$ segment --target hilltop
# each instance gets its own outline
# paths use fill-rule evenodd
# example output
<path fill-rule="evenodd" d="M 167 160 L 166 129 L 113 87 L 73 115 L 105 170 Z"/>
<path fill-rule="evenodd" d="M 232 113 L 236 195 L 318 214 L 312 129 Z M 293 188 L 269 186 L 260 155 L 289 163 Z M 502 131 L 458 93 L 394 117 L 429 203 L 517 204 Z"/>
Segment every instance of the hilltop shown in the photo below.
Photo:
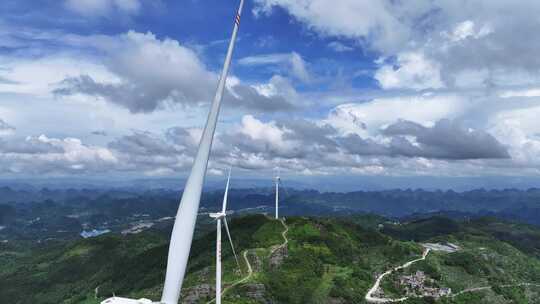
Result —
<path fill-rule="evenodd" d="M 450 288 L 455 297 L 444 297 L 438 300 L 430 298 L 412 298 L 405 303 L 489 303 L 533 303 L 532 299 L 540 297 L 540 288 L 533 284 L 540 284 L 540 230 L 530 226 L 514 224 L 487 218 L 463 222 L 438 217 L 397 224 L 380 217 L 358 216 L 351 218 L 317 218 L 291 217 L 282 222 L 260 215 L 235 217 L 230 223 L 232 235 L 241 260 L 241 271 L 237 269 L 230 248 L 223 246 L 225 292 L 224 303 L 365 303 L 365 295 L 373 285 L 378 274 L 421 257 L 424 250 L 422 243 L 454 244 L 460 248 L 454 252 L 432 251 L 425 259 L 384 278 L 381 285 L 385 297 L 396 298 L 407 296 L 407 286 L 398 283 L 406 276 L 414 276 L 420 270 L 431 288 Z M 0 260 L 4 266 L 0 271 L 0 302 L 21 303 L 98 303 L 102 299 L 113 294 L 158 299 L 161 292 L 167 252 L 167 235 L 157 231 L 146 231 L 138 234 L 128 235 L 109 234 L 94 238 L 51 244 L 29 250 L 17 247 L 15 243 L 2 244 Z M 183 291 L 183 303 L 207 303 L 213 299 L 215 232 L 210 232 L 194 241 L 186 280 Z"/>

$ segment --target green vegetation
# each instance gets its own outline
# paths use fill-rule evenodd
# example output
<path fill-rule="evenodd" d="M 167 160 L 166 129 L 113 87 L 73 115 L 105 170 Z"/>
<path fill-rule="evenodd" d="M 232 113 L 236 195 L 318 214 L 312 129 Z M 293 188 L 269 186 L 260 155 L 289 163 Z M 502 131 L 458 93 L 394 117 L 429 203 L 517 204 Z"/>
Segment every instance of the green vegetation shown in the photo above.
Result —
<path fill-rule="evenodd" d="M 88 298 L 93 298 L 97 286 L 100 294 L 125 293 L 135 290 L 145 289 L 153 286 L 161 280 L 164 261 L 154 257 L 164 257 L 166 240 L 162 235 L 151 233 L 145 233 L 138 235 L 124 237 L 113 235 L 109 235 L 93 239 L 81 240 L 67 244 L 58 244 L 32 250 L 19 257 L 13 257 L 7 268 L 3 269 L 0 281 L 0 297 L 2 303 L 8 299 L 14 299 L 15 303 L 81 303 Z"/>
<path fill-rule="evenodd" d="M 254 272 L 252 277 L 226 292 L 224 303 L 255 304 L 263 300 L 278 303 L 364 303 L 364 296 L 375 280 L 375 275 L 421 256 L 422 250 L 420 244 L 413 241 L 451 242 L 460 246 L 461 250 L 453 253 L 431 252 L 426 259 L 385 278 L 381 285 L 387 297 L 400 297 L 405 295 L 405 289 L 397 283 L 400 276 L 422 271 L 431 279 L 429 287 L 450 287 L 453 293 L 464 292 L 454 297 L 409 299 L 406 303 L 535 303 L 531 300 L 540 298 L 540 287 L 521 283 L 540 284 L 540 262 L 535 248 L 539 248 L 540 230 L 533 227 L 487 219 L 465 222 L 458 222 L 438 217 L 401 224 L 394 224 L 384 219 L 371 216 L 347 218 L 308 218 L 292 217 L 288 219 L 288 246 L 282 249 L 284 227 L 281 223 L 261 215 L 252 215 L 234 219 L 229 223 L 243 272 L 238 271 L 230 248 L 223 243 L 224 280 L 226 287 L 246 276 L 248 267 L 242 255 L 245 251 Z M 0 303 L 61 303 L 96 303 L 113 294 L 138 298 L 142 297 L 158 299 L 161 292 L 167 253 L 167 235 L 151 231 L 129 236 L 110 234 L 90 239 L 55 243 L 43 246 L 18 243 L 0 244 Z M 193 243 L 183 297 L 194 295 L 193 291 L 206 285 L 208 293 L 197 296 L 200 304 L 213 298 L 215 254 L 215 230 L 198 238 Z M 385 225 L 380 232 L 377 219 Z M 482 288 L 470 292 L 469 288 Z"/>

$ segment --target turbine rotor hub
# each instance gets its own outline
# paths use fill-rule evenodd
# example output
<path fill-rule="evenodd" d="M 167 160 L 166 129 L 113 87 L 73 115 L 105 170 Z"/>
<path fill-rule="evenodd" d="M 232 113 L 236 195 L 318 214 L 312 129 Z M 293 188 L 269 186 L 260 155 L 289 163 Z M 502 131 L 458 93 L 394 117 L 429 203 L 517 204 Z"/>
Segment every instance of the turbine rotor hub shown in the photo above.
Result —
<path fill-rule="evenodd" d="M 217 220 L 217 219 L 221 219 L 225 217 L 226 215 L 226 213 L 222 212 L 218 212 L 220 213 L 211 213 L 208 215 L 212 218 L 213 218 Z"/>

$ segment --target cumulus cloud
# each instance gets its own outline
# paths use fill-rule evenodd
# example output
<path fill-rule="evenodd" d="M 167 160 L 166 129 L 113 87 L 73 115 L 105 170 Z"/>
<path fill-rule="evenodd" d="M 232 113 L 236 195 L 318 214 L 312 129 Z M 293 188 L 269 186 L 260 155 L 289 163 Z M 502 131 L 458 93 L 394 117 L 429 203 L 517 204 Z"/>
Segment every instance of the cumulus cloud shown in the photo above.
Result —
<path fill-rule="evenodd" d="M 365 135 L 372 133 L 400 119 L 413 121 L 425 125 L 433 125 L 438 121 L 445 118 L 452 119 L 465 115 L 475 102 L 457 95 L 451 94 L 424 94 L 422 95 L 406 95 L 397 97 L 385 98 L 376 98 L 367 102 L 342 104 L 332 109 L 329 114 L 327 119 L 328 123 L 345 133 L 354 133 Z"/>
<path fill-rule="evenodd" d="M 160 155 L 164 156 L 173 155 L 180 151 L 176 149 L 171 145 L 159 137 L 149 132 L 141 131 L 134 131 L 134 134 L 123 136 L 115 140 L 108 145 L 109 148 L 120 152 L 143 156 L 149 156 Z"/>
<path fill-rule="evenodd" d="M 291 120 L 263 120 L 251 115 L 244 115 L 239 123 L 217 134 L 213 147 L 211 169 L 217 172 L 231 166 L 250 170 L 271 169 L 277 165 L 307 174 L 337 172 L 391 173 L 401 170 L 416 172 L 420 168 L 453 160 L 472 161 L 500 158 L 509 158 L 507 148 L 491 135 L 483 130 L 473 130 L 456 121 L 440 120 L 430 127 L 409 121 L 401 120 L 379 130 L 373 135 L 360 135 L 354 132 L 344 133 L 327 122 L 319 120 L 308 120 L 299 118 Z M 83 173 L 125 172 L 142 173 L 149 175 L 168 175 L 182 172 L 191 166 L 201 134 L 201 129 L 173 127 L 162 133 L 134 130 L 129 134 L 117 137 L 103 147 L 85 144 L 80 139 L 72 138 L 57 139 L 43 135 L 35 137 L 30 136 L 22 140 L 16 138 L 0 141 L 0 163 L 5 164 L 4 173 Z"/>
<path fill-rule="evenodd" d="M 349 134 L 342 137 L 337 139 L 337 140 L 341 147 L 347 151 L 352 154 L 364 156 L 368 155 L 387 156 L 391 155 L 388 147 L 369 138 L 365 139 L 360 136 L 356 134 Z"/>
<path fill-rule="evenodd" d="M 271 78 L 268 83 L 262 83 L 250 85 L 233 85 L 226 93 L 224 99 L 226 103 L 236 107 L 265 112 L 291 111 L 299 107 L 298 95 L 295 89 L 286 78 L 276 75 Z"/>
<path fill-rule="evenodd" d="M 111 151 L 102 147 L 83 144 L 81 140 L 76 138 L 67 138 L 61 139 L 48 137 L 44 135 L 36 137 L 28 137 L 22 141 L 19 139 L 12 139 L 0 142 L 0 154 L 1 172 L 14 174 L 18 173 L 23 174 L 44 173 L 42 174 L 101 172 L 108 172 L 111 167 L 118 161 Z"/>
<path fill-rule="evenodd" d="M 491 135 L 482 130 L 473 130 L 465 127 L 457 122 L 443 119 L 439 121 L 432 127 L 425 127 L 416 123 L 402 120 L 390 125 L 381 132 L 382 137 L 363 137 L 353 133 L 332 137 L 338 145 L 349 153 L 362 156 L 375 156 L 423 158 L 430 159 L 456 160 L 491 159 L 510 158 L 507 148 Z"/>
<path fill-rule="evenodd" d="M 85 16 L 108 16 L 114 12 L 125 13 L 123 14 L 134 15 L 138 13 L 141 7 L 141 4 L 139 0 L 66 0 L 65 3 L 66 8 L 78 14 Z"/>
<path fill-rule="evenodd" d="M 483 130 L 476 130 L 467 128 L 458 122 L 444 119 L 439 121 L 432 127 L 428 128 L 416 123 L 409 121 L 399 121 L 386 128 L 383 132 L 384 135 L 392 136 L 399 141 L 392 142 L 391 148 L 395 154 L 407 156 L 420 156 L 428 158 L 459 159 L 477 159 L 500 158 L 510 158 L 507 148 L 491 135 Z M 409 141 L 405 136 L 411 136 L 415 138 L 414 142 Z"/>
<path fill-rule="evenodd" d="M 305 60 L 296 52 L 292 52 L 290 53 L 281 53 L 258 55 L 247 57 L 241 58 L 238 62 L 240 65 L 249 66 L 278 65 L 284 67 L 291 75 L 304 82 L 310 82 L 311 76 L 307 69 Z"/>
<path fill-rule="evenodd" d="M 291 0 L 256 0 L 255 13 L 259 16 L 272 13 L 274 7 L 284 8 L 295 19 L 320 35 L 356 40 L 359 44 L 387 56 L 396 56 L 398 63 L 395 67 L 383 66 L 377 77 L 383 88 L 410 87 L 414 89 L 450 87 L 487 87 L 491 85 L 529 85 L 538 81 L 538 74 L 540 70 L 540 57 L 536 55 L 540 49 L 540 41 L 531 39 L 540 29 L 536 16 L 540 8 L 540 2 L 536 1 L 509 2 L 502 0 L 492 0 L 468 1 L 464 0 L 435 2 L 427 0 L 403 1 L 382 0 L 375 3 L 365 0 L 347 0 L 335 2 L 320 0 L 295 1 Z M 421 57 L 411 58 L 411 54 L 422 54 Z M 424 67 L 426 72 L 414 67 Z"/>
<path fill-rule="evenodd" d="M 337 52 L 347 52 L 355 50 L 353 49 L 355 48 L 346 45 L 338 41 L 332 41 L 334 42 L 330 42 L 328 45 L 329 48 L 332 49 Z"/>
<path fill-rule="evenodd" d="M 132 112 L 150 112 L 170 104 L 199 105 L 208 102 L 212 99 L 217 81 L 217 74 L 209 70 L 193 50 L 180 44 L 174 40 L 166 38 L 161 40 L 151 33 L 144 34 L 131 31 L 126 34 L 115 37 L 97 37 L 84 42 L 105 53 L 106 58 L 104 62 L 109 71 L 118 76 L 119 81 L 109 82 L 97 81 L 89 75 L 84 75 L 69 77 L 63 80 L 54 91 L 57 95 L 71 95 L 79 93 L 103 98 L 110 102 L 126 107 Z M 280 87 L 274 85 L 275 91 L 272 96 L 260 95 L 256 87 L 236 81 L 233 85 L 229 85 L 226 98 L 231 101 L 234 106 L 257 110 L 268 110 L 272 111 L 287 110 L 292 108 L 291 101 L 286 99 L 287 92 L 279 92 Z"/>
<path fill-rule="evenodd" d="M 483 37 L 492 33 L 493 31 L 489 25 L 485 23 L 480 29 L 472 20 L 466 20 L 455 25 L 455 26 L 451 31 L 447 32 L 443 32 L 441 35 L 448 37 L 450 41 L 454 42 L 454 43 L 468 39 L 478 39 Z"/>
<path fill-rule="evenodd" d="M 391 1 L 344 0 L 334 2 L 323 0 L 296 1 L 292 0 L 256 0 L 255 15 L 270 14 L 274 7 L 281 7 L 287 10 L 290 14 L 313 30 L 327 36 L 347 37 L 360 40 L 369 37 L 371 42 L 376 48 L 388 51 L 393 50 L 404 43 L 407 39 L 410 26 L 403 22 L 413 22 L 407 18 L 410 13 L 401 2 Z M 393 5 L 399 6 L 400 10 L 392 11 L 387 9 Z M 420 15 L 427 10 L 418 6 L 418 14 Z"/>
<path fill-rule="evenodd" d="M 264 168 L 268 169 L 277 164 L 286 164 L 290 168 L 298 171 L 313 170 L 321 170 L 325 172 L 345 170 L 351 168 L 381 173 L 396 170 L 403 170 L 406 163 L 411 171 L 454 160 L 471 161 L 510 157 L 505 147 L 491 135 L 482 130 L 472 130 L 455 121 L 440 120 L 432 127 L 426 127 L 412 122 L 398 121 L 386 128 L 380 130 L 376 136 L 361 136 L 355 133 L 345 134 L 327 123 L 299 119 L 288 121 L 271 121 L 265 122 L 251 116 L 244 116 L 240 128 L 225 134 L 220 134 L 218 138 L 226 149 L 219 154 L 221 160 L 246 169 Z"/>
<path fill-rule="evenodd" d="M 510 153 L 516 165 L 522 168 L 523 170 L 537 168 L 540 163 L 540 137 L 537 136 L 540 131 L 540 126 L 537 122 L 537 118 L 540 113 L 540 107 L 536 101 L 529 106 L 521 108 L 512 108 L 510 107 L 502 109 L 489 117 L 488 123 L 490 126 L 489 131 L 493 134 L 509 147 Z"/>
<path fill-rule="evenodd" d="M 0 136 L 4 136 L 13 134 L 15 131 L 15 127 L 12 126 L 5 122 L 4 120 L 0 119 Z"/>
<path fill-rule="evenodd" d="M 344 161 L 353 156 L 394 157 L 419 158 L 450 160 L 463 160 L 501 158 L 509 158 L 507 148 L 491 135 L 482 130 L 473 130 L 455 121 L 443 120 L 437 121 L 433 127 L 426 127 L 410 121 L 399 121 L 379 131 L 377 136 L 364 137 L 354 133 L 344 134 L 329 124 L 321 122 L 315 122 L 301 119 L 277 122 L 273 121 L 263 122 L 252 116 L 244 116 L 240 128 L 235 132 L 226 136 L 220 136 L 220 140 L 233 151 L 236 149 L 245 153 L 253 153 L 270 161 L 276 158 L 292 159 L 325 163 L 331 155 L 342 157 Z"/>
<path fill-rule="evenodd" d="M 108 148 L 114 153 L 119 160 L 116 170 L 127 171 L 138 171 L 151 176 L 172 174 L 186 169 L 191 165 L 193 149 L 187 150 L 182 146 L 176 145 L 172 142 L 168 141 L 164 136 L 145 131 L 133 131 L 132 135 L 126 135 L 118 138 L 108 144 Z"/>
<path fill-rule="evenodd" d="M 192 160 L 190 154 L 193 150 L 187 150 L 169 141 L 163 136 L 144 131 L 133 131 L 132 134 L 119 137 L 110 142 L 107 146 L 88 145 L 78 138 L 52 138 L 44 135 L 27 137 L 23 139 L 19 138 L 13 138 L 6 140 L 0 140 L 0 162 L 1 166 L 0 173 L 19 174 L 106 174 L 124 172 L 152 175 L 172 174 L 186 170 Z"/>
<path fill-rule="evenodd" d="M 24 154 L 31 155 L 36 154 L 59 153 L 65 152 L 61 145 L 55 144 L 56 142 L 52 141 L 44 135 L 36 137 L 34 136 L 29 136 L 22 140 L 8 140 L 0 142 L 0 145 L 2 152 L 7 153 Z"/>
<path fill-rule="evenodd" d="M 134 112 L 147 112 L 155 110 L 162 102 L 197 103 L 209 100 L 212 94 L 210 88 L 216 81 L 216 75 L 210 72 L 200 60 L 195 52 L 173 40 L 169 39 L 159 40 L 151 33 L 143 34 L 130 31 L 126 34 L 105 39 L 97 39 L 92 43 L 107 55 L 105 63 L 108 69 L 122 80 L 118 83 L 97 82 L 90 76 L 86 75 L 68 78 L 62 82 L 62 87 L 56 90 L 57 94 L 83 93 L 90 95 L 101 96 L 112 102 L 126 107 Z"/>
<path fill-rule="evenodd" d="M 286 134 L 292 133 L 289 129 L 278 127 L 275 121 L 264 122 L 250 115 L 243 116 L 240 124 L 234 132 L 228 134 L 223 140 L 230 143 L 241 151 L 259 154 L 272 155 L 278 157 L 293 158 L 299 156 L 300 150 L 297 142 L 285 139 Z"/>
<path fill-rule="evenodd" d="M 412 89 L 416 90 L 431 89 L 439 89 L 444 87 L 441 77 L 439 64 L 426 58 L 423 53 L 410 53 L 401 53 L 397 56 L 396 65 L 385 64 L 380 67 L 376 72 L 374 76 L 383 89 Z"/>
<path fill-rule="evenodd" d="M 101 136 L 107 136 L 107 132 L 103 130 L 96 130 L 91 132 L 92 135 Z"/>
<path fill-rule="evenodd" d="M 356 55 L 350 48 L 358 49 L 359 60 L 381 58 L 373 63 L 359 62 L 374 69 L 354 72 L 377 82 L 382 90 L 360 91 L 353 87 L 345 92 L 327 91 L 323 83 L 314 90 L 313 72 L 322 70 L 313 54 L 298 54 L 291 50 L 242 58 L 238 62 L 248 68 L 266 69 L 276 75 L 262 82 L 230 76 L 224 102 L 234 110 L 226 114 L 224 128 L 220 128 L 214 143 L 211 170 L 217 174 L 230 165 L 251 169 L 268 169 L 277 165 L 306 174 L 331 174 L 337 172 L 361 174 L 518 174 L 540 172 L 540 129 L 536 120 L 540 114 L 538 84 L 540 80 L 540 40 L 531 39 L 540 29 L 536 16 L 540 6 L 538 1 L 511 2 L 500 0 L 382 1 L 346 0 L 331 2 L 324 0 L 255 0 L 255 12 L 259 18 L 266 18 L 276 8 L 285 9 L 293 20 L 291 26 L 303 25 L 311 38 L 314 33 L 335 52 L 351 51 L 326 60 L 341 64 L 339 57 L 347 57 L 346 64 Z M 18 127 L 17 133 L 0 123 L 0 163 L 6 172 L 143 172 L 149 175 L 173 174 L 189 169 L 200 135 L 200 123 L 206 112 L 201 106 L 212 99 L 218 74 L 208 66 L 194 47 L 148 33 L 129 32 L 125 34 L 83 36 L 58 32 L 16 31 L 20 39 L 10 40 L 3 29 L 1 44 L 12 50 L 24 48 L 28 51 L 18 57 L 0 56 L 0 90 L 4 94 L 21 94 L 15 102 L 1 104 L 0 116 Z M 135 15 L 141 12 L 140 1 L 66 1 L 79 4 L 80 14 L 91 16 Z M 67 138 L 31 136 L 25 134 L 66 134 L 64 128 L 37 121 L 30 130 L 20 122 L 40 119 L 38 103 L 55 113 L 69 113 L 73 115 L 51 114 L 63 124 L 71 125 L 80 119 L 90 126 Z M 305 101 L 314 106 L 297 118 L 269 112 L 294 110 Z M 93 144 L 86 143 L 84 137 L 96 130 L 106 132 L 106 137 L 91 137 Z M 62 98 L 51 100 L 48 96 L 52 86 Z M 46 49 L 42 56 L 33 56 L 36 49 Z M 299 82 L 305 84 L 299 92 L 292 85 Z M 162 131 L 177 121 L 182 125 Z M 276 44 L 270 38 L 259 45 Z M 135 127 L 151 131 L 125 131 Z M 18 100 L 33 100 L 30 105 Z"/>

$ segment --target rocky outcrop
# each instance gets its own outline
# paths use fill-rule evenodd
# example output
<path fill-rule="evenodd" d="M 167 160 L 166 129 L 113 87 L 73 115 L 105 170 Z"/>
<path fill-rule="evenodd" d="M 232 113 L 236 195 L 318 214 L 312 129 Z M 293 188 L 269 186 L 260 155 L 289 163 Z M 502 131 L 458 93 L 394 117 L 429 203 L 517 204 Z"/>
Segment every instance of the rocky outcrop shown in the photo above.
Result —
<path fill-rule="evenodd" d="M 344 304 L 347 302 L 344 299 L 340 298 L 333 298 L 331 297 L 329 298 L 327 303 L 330 304 Z"/>
<path fill-rule="evenodd" d="M 263 263 L 260 257 L 254 252 L 248 252 L 248 257 L 251 262 L 252 268 L 254 272 L 261 272 L 263 269 Z"/>
<path fill-rule="evenodd" d="M 281 246 L 277 248 L 271 253 L 269 260 L 269 264 L 271 269 L 275 269 L 279 267 L 283 262 L 284 259 L 288 257 L 288 250 L 287 246 Z"/>
<path fill-rule="evenodd" d="M 245 287 L 246 291 L 245 293 L 247 297 L 256 301 L 259 303 L 270 304 L 268 303 L 272 303 L 265 298 L 266 294 L 266 288 L 264 284 L 256 283 L 252 284 L 247 284 Z"/>
<path fill-rule="evenodd" d="M 201 284 L 189 288 L 185 291 L 184 295 L 185 295 L 182 300 L 182 303 L 187 304 L 195 304 L 199 303 L 201 299 L 206 299 L 213 296 L 215 292 L 215 288 L 209 284 Z"/>

